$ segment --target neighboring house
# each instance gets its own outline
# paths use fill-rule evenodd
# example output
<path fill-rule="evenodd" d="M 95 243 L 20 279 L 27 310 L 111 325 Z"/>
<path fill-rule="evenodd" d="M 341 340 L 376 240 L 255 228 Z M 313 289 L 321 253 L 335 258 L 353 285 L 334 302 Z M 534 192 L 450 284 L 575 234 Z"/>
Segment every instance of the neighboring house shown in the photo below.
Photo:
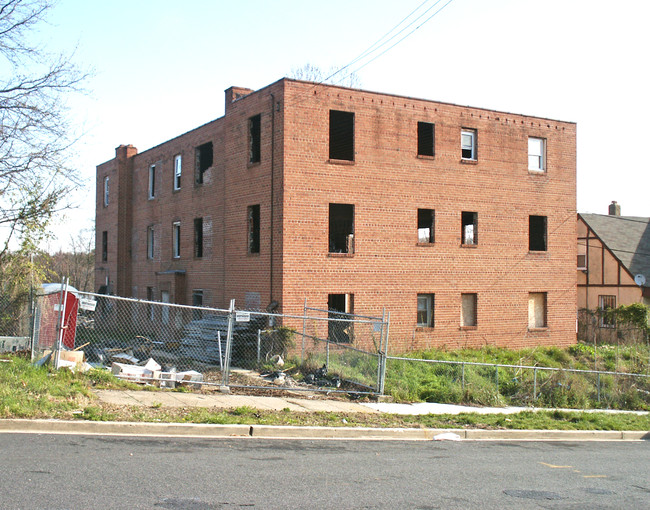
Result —
<path fill-rule="evenodd" d="M 638 302 L 650 305 L 650 218 L 644 217 L 620 216 L 620 205 L 614 202 L 609 206 L 609 215 L 591 214 L 577 214 L 578 248 L 578 309 L 586 308 L 591 310 L 613 308 Z"/>
<path fill-rule="evenodd" d="M 304 302 L 316 308 L 380 315 L 385 307 L 391 314 L 391 351 L 432 346 L 508 345 L 513 347 L 575 343 L 576 125 L 572 123 L 287 79 L 282 79 L 257 91 L 234 87 L 227 89 L 224 116 L 143 152 L 128 144 L 117 147 L 115 158 L 97 167 L 96 252 L 96 288 L 142 299 L 225 308 L 234 297 L 238 308 L 263 309 L 275 301 L 279 312 L 301 314 Z"/>

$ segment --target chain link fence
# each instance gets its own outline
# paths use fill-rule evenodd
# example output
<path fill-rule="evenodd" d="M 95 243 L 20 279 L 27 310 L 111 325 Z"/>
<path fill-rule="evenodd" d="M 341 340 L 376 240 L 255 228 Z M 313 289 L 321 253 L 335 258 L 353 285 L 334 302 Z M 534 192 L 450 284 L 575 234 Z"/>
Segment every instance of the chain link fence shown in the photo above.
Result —
<path fill-rule="evenodd" d="M 7 296 L 0 296 L 0 353 L 8 352 L 12 353 L 29 351 L 31 343 L 31 303 L 30 296 L 25 295 L 18 298 L 11 298 Z"/>

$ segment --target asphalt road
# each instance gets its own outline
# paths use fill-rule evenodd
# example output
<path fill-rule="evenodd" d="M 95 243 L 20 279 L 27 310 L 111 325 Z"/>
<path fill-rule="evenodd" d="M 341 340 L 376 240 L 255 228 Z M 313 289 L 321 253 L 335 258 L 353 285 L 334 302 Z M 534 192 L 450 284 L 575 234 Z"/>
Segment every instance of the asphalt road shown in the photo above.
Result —
<path fill-rule="evenodd" d="M 529 508 L 590 509 L 613 508 L 650 508 L 650 442 L 470 442 L 316 441 L 296 440 L 151 438 L 54 435 L 0 434 L 0 509 L 127 508 L 204 510 L 248 508 L 271 509 L 312 509 L 383 508 L 406 509 Z"/>

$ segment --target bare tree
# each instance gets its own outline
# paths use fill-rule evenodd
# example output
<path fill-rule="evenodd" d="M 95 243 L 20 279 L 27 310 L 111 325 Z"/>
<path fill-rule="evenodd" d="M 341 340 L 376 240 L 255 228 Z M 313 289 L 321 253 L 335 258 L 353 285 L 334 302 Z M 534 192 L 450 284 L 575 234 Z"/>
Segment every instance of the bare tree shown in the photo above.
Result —
<path fill-rule="evenodd" d="M 320 68 L 308 63 L 299 68 L 293 67 L 289 76 L 294 79 L 338 85 L 354 88 L 360 88 L 361 83 L 355 72 L 349 73 L 345 70 L 341 70 L 331 67 L 328 71 L 324 71 Z"/>
<path fill-rule="evenodd" d="M 67 205 L 65 198 L 71 188 L 80 183 L 78 175 L 68 164 L 68 158 L 73 141 L 72 130 L 68 119 L 65 99 L 67 94 L 78 89 L 85 75 L 74 66 L 67 55 L 53 55 L 31 41 L 30 35 L 38 24 L 42 23 L 51 5 L 48 0 L 4 0 L 0 5 L 0 70 L 0 91 L 0 227 L 3 235 L 0 239 L 0 263 L 9 250 L 11 241 L 37 243 L 44 234 L 53 214 Z"/>
<path fill-rule="evenodd" d="M 78 233 L 76 237 L 70 236 L 70 251 L 60 251 L 49 256 L 48 272 L 50 280 L 56 282 L 62 281 L 64 277 L 69 278 L 70 284 L 79 290 L 84 292 L 88 292 L 92 291 L 94 275 L 94 246 L 95 236 L 94 229 L 83 229 Z"/>

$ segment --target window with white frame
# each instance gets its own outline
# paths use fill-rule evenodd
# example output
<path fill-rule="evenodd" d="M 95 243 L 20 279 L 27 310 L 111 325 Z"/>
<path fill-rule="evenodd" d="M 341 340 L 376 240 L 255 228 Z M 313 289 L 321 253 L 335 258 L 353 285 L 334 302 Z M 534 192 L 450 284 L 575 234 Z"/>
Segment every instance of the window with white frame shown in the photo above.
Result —
<path fill-rule="evenodd" d="M 109 178 L 107 175 L 104 179 L 103 196 L 103 200 L 104 206 L 108 206 L 109 204 Z"/>
<path fill-rule="evenodd" d="M 148 198 L 151 199 L 155 197 L 155 187 L 156 169 L 156 165 L 150 165 L 149 169 L 148 190 Z"/>
<path fill-rule="evenodd" d="M 154 226 L 150 225 L 147 229 L 147 258 L 150 260 L 154 258 L 154 249 L 155 233 Z"/>
<path fill-rule="evenodd" d="M 529 292 L 528 309 L 528 328 L 531 329 L 547 327 L 547 294 L 544 292 Z"/>
<path fill-rule="evenodd" d="M 174 222 L 172 226 L 172 241 L 173 245 L 172 248 L 172 252 L 173 258 L 180 258 L 180 240 L 181 222 Z"/>
<path fill-rule="evenodd" d="M 174 157 L 174 174 L 173 188 L 176 192 L 181 189 L 181 184 L 182 162 L 182 156 L 179 154 Z"/>
<path fill-rule="evenodd" d="M 545 156 L 545 150 L 546 142 L 544 138 L 530 137 L 528 139 L 528 169 L 531 171 L 544 172 L 546 167 Z"/>
<path fill-rule="evenodd" d="M 434 294 L 417 294 L 417 327 L 434 327 Z"/>
<path fill-rule="evenodd" d="M 477 160 L 477 133 L 475 129 L 463 129 L 461 132 L 461 155 L 462 159 L 467 160 Z"/>

